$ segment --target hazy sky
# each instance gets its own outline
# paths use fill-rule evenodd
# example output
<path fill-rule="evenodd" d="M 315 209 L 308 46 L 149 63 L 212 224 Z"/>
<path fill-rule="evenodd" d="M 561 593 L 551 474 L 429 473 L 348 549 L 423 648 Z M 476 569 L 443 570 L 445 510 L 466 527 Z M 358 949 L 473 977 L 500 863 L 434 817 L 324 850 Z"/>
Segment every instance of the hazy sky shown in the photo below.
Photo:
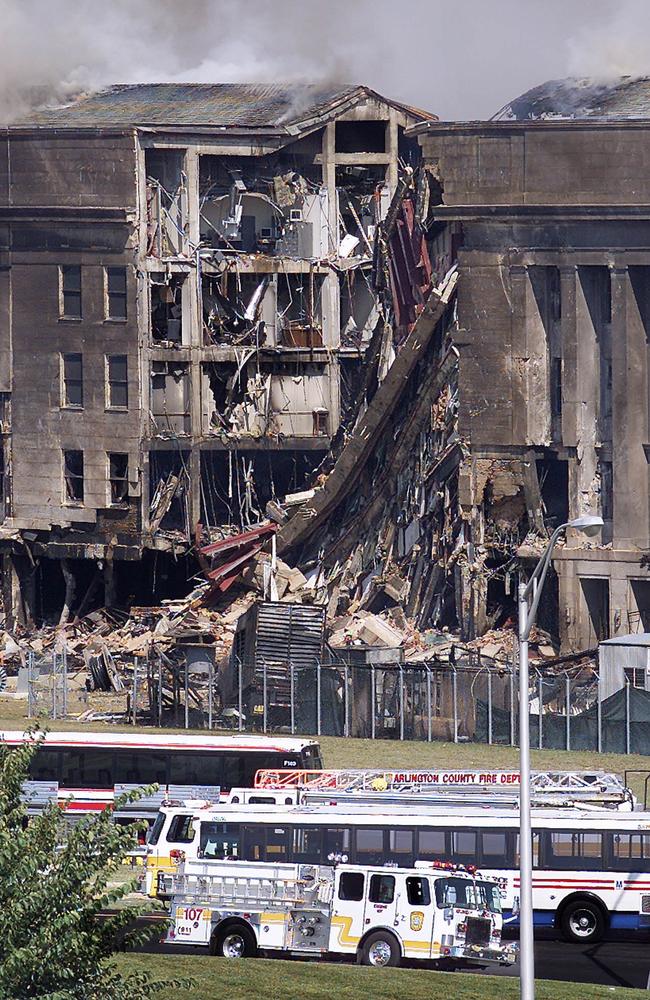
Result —
<path fill-rule="evenodd" d="M 487 118 L 510 99 L 546 79 L 569 75 L 642 75 L 650 71 L 650 0 L 443 0 L 178 0 L 0 0 L 0 109 L 16 106 L 17 96 L 25 86 L 40 86 L 59 96 L 115 82 L 169 81 L 216 82 L 300 80 L 366 83 L 386 95 L 420 106 L 445 118 Z"/>

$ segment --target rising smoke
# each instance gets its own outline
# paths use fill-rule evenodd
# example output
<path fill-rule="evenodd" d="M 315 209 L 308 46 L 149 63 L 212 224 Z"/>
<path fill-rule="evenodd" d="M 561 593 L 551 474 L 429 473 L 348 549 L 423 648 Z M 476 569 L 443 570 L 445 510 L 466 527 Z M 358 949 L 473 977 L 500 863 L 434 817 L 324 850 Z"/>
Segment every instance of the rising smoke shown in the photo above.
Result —
<path fill-rule="evenodd" d="M 441 0 L 235 0 L 0 0 L 0 121 L 17 120 L 33 106 L 64 102 L 83 92 L 118 82 L 241 82 L 314 81 L 366 83 L 383 93 L 451 118 L 486 118 L 513 96 L 549 78 L 570 74 L 646 73 L 648 0 L 626 0 L 613 8 L 609 0 L 461 0 L 454 4 Z"/>

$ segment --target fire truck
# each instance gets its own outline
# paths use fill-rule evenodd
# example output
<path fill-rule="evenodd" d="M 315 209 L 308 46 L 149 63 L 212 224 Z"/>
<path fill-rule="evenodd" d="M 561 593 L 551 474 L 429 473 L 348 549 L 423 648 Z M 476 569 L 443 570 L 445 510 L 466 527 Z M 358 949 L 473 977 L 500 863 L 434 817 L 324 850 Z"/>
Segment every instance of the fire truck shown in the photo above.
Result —
<path fill-rule="evenodd" d="M 516 945 L 501 940 L 503 922 L 499 885 L 475 872 L 442 862 L 417 863 L 411 868 L 354 865 L 335 860 L 331 865 L 288 864 L 284 865 L 214 862 L 184 866 L 173 879 L 170 928 L 167 939 L 169 944 L 203 946 L 213 954 L 230 958 L 252 957 L 261 951 L 320 956 L 331 954 L 355 956 L 360 964 L 379 967 L 399 965 L 403 959 L 441 962 L 452 966 L 500 964 L 509 965 L 516 960 Z"/>

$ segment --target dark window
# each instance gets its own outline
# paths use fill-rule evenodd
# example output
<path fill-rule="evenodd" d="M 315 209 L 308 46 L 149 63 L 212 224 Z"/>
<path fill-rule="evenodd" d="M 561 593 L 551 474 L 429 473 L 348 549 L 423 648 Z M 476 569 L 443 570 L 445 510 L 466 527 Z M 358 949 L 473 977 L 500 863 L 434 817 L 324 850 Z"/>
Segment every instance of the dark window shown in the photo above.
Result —
<path fill-rule="evenodd" d="M 650 871 L 650 834 L 634 832 L 621 832 L 612 834 L 612 868 L 622 871 L 637 872 L 645 872 Z"/>
<path fill-rule="evenodd" d="M 169 782 L 169 756 L 164 750 L 156 751 L 150 750 L 145 753 L 127 749 L 116 749 L 113 753 L 113 784 L 133 784 L 141 786 L 156 782 L 165 785 Z"/>
<path fill-rule="evenodd" d="M 173 819 L 170 825 L 167 837 L 168 842 L 175 843 L 191 843 L 194 838 L 194 830 L 191 815 L 176 815 Z"/>
<path fill-rule="evenodd" d="M 455 906 L 475 910 L 481 910 L 488 909 L 492 912 L 501 912 L 500 888 L 495 884 L 465 878 L 451 877 L 449 878 L 440 878 L 435 881 L 435 893 L 437 906 L 441 908 Z"/>
<path fill-rule="evenodd" d="M 324 829 L 323 854 L 324 860 L 331 860 L 336 856 L 345 856 L 349 858 L 351 847 L 351 832 L 349 828 L 330 828 Z"/>
<path fill-rule="evenodd" d="M 368 897 L 369 901 L 377 903 L 388 904 L 392 902 L 394 898 L 395 888 L 395 877 L 391 875 L 373 874 L 370 879 L 370 884 Z"/>
<path fill-rule="evenodd" d="M 364 887 L 364 877 L 363 873 L 353 872 L 343 872 L 340 876 L 338 893 L 339 899 L 350 901 L 359 901 L 363 899 Z"/>
<path fill-rule="evenodd" d="M 413 854 L 414 833 L 412 829 L 397 828 L 389 831 L 389 848 L 387 856 L 387 860 L 400 863 L 405 866 L 410 865 L 414 859 Z"/>
<path fill-rule="evenodd" d="M 155 846 L 158 842 L 161 833 L 166 819 L 166 813 L 159 812 L 154 821 L 148 833 L 146 841 L 149 845 Z"/>
<path fill-rule="evenodd" d="M 317 826 L 303 826 L 294 828 L 293 835 L 293 850 L 291 856 L 292 861 L 298 863 L 322 863 L 322 828 Z"/>
<path fill-rule="evenodd" d="M 30 762 L 29 769 L 29 778 L 32 780 L 43 781 L 59 781 L 60 775 L 60 750 L 52 748 L 42 747 L 36 753 Z"/>
<path fill-rule="evenodd" d="M 62 359 L 62 406 L 83 408 L 83 369 L 82 354 L 63 354 Z"/>
<path fill-rule="evenodd" d="M 561 357 L 553 357 L 551 360 L 551 408 L 552 416 L 559 418 L 562 414 L 562 382 L 563 362 Z"/>
<path fill-rule="evenodd" d="M 239 824 L 211 823 L 200 823 L 200 839 L 199 856 L 203 858 L 223 860 L 228 859 L 239 859 L 241 855 L 240 847 L 241 835 L 241 828 Z"/>
<path fill-rule="evenodd" d="M 122 453 L 108 453 L 109 473 L 110 495 L 110 503 L 114 505 L 120 505 L 126 503 L 128 496 L 128 454 Z"/>
<path fill-rule="evenodd" d="M 112 408 L 128 408 L 128 375 L 127 356 L 123 355 L 107 355 L 107 405 Z"/>
<path fill-rule="evenodd" d="M 81 319 L 82 314 L 81 301 L 81 267 L 77 265 L 62 265 L 60 269 L 60 317 L 67 319 Z"/>
<path fill-rule="evenodd" d="M 407 899 L 410 906 L 428 906 L 431 901 L 429 881 L 427 878 L 419 877 L 406 877 Z"/>
<path fill-rule="evenodd" d="M 532 861 L 534 867 L 538 867 L 539 863 L 540 837 L 540 831 L 533 831 L 532 836 Z M 517 833 L 515 837 L 514 868 L 518 869 L 520 865 L 519 844 L 519 834 Z"/>
<path fill-rule="evenodd" d="M 169 780 L 171 784 L 189 785 L 221 786 L 221 781 L 223 761 L 221 755 L 189 751 L 185 752 L 175 751 L 170 754 L 170 775 Z"/>
<path fill-rule="evenodd" d="M 285 827 L 274 827 L 270 826 L 267 828 L 266 845 L 266 861 L 286 861 L 289 853 L 289 846 L 291 839 L 289 836 L 290 830 Z"/>
<path fill-rule="evenodd" d="M 421 829 L 418 832 L 418 841 L 417 858 L 424 860 L 444 860 L 449 853 L 447 845 L 447 834 L 445 830 L 439 829 Z"/>
<path fill-rule="evenodd" d="M 551 868 L 573 868 L 597 870 L 603 868 L 603 838 L 601 833 L 592 831 L 582 832 L 567 831 L 545 831 L 544 836 L 544 867 Z"/>
<path fill-rule="evenodd" d="M 247 781 L 247 769 L 245 755 L 227 752 L 222 755 L 222 775 L 221 786 L 224 790 L 228 790 L 234 787 L 249 787 L 253 785 L 254 772 Z"/>
<path fill-rule="evenodd" d="M 383 829 L 377 828 L 361 828 L 356 828 L 355 839 L 355 862 L 362 864 L 379 864 L 383 863 L 384 857 L 384 833 Z"/>
<path fill-rule="evenodd" d="M 481 854 L 482 864 L 493 868 L 509 866 L 508 835 L 508 831 L 494 830 L 483 830 L 481 834 Z"/>
<path fill-rule="evenodd" d="M 127 317 L 127 288 L 126 267 L 106 267 L 106 274 L 107 302 L 107 319 L 125 320 Z"/>
<path fill-rule="evenodd" d="M 477 835 L 476 831 L 452 831 L 451 837 L 452 839 L 452 860 L 457 863 L 476 863 L 477 859 Z"/>
<path fill-rule="evenodd" d="M 63 450 L 64 470 L 65 496 L 66 502 L 77 503 L 83 503 L 84 497 L 84 459 L 82 451 L 74 450 Z"/>
<path fill-rule="evenodd" d="M 247 860 L 254 861 L 264 861 L 265 857 L 265 827 L 261 825 L 246 826 L 245 831 L 243 855 Z"/>
<path fill-rule="evenodd" d="M 309 745 L 302 750 L 301 757 L 301 766 L 306 769 L 322 769 L 323 766 L 319 746 L 317 745 Z"/>

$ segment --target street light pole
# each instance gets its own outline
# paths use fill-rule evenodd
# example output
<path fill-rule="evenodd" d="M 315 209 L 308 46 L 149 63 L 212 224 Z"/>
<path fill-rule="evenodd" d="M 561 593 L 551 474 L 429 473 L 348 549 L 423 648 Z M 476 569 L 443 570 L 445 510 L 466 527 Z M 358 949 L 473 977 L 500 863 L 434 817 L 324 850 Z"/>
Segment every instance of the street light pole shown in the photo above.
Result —
<path fill-rule="evenodd" d="M 520 884 L 519 899 L 520 947 L 520 1000 L 534 1000 L 535 994 L 534 975 L 534 946 L 532 890 L 532 840 L 530 798 L 529 684 L 528 643 L 532 627 L 535 621 L 542 590 L 555 545 L 561 534 L 569 527 L 576 529 L 587 535 L 596 535 L 604 524 L 602 518 L 592 515 L 585 515 L 561 525 L 555 529 L 544 552 L 527 583 L 520 583 L 518 589 L 519 721 L 520 770 L 519 827 Z M 541 719 L 542 706 L 540 701 L 539 710 Z"/>

